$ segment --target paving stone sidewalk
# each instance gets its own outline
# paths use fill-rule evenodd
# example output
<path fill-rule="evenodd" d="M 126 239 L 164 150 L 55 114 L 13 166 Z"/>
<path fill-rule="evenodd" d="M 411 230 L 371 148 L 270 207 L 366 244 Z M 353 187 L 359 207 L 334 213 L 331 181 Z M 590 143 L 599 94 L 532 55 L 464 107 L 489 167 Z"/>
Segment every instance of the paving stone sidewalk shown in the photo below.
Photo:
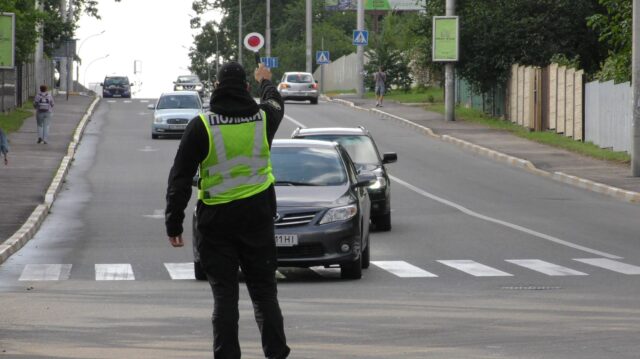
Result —
<path fill-rule="evenodd" d="M 25 223 L 36 207 L 44 202 L 46 192 L 51 183 L 72 140 L 74 132 L 92 102 L 95 98 L 84 96 L 70 96 L 68 100 L 65 95 L 55 96 L 55 106 L 50 127 L 50 132 L 48 144 L 37 144 L 37 130 L 35 114 L 26 120 L 19 130 L 9 135 L 10 152 L 8 156 L 9 160 L 8 166 L 0 165 L 0 244 L 10 237 Z"/>

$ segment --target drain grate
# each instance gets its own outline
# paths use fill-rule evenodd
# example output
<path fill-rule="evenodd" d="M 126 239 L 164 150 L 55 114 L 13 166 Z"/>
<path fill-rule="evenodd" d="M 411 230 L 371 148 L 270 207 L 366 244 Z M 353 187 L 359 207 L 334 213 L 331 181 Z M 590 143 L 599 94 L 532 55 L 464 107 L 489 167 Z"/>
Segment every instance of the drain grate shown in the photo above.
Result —
<path fill-rule="evenodd" d="M 561 287 L 555 286 L 548 286 L 528 285 L 520 285 L 516 286 L 505 286 L 501 287 L 501 289 L 506 290 L 529 290 L 533 291 L 550 290 L 555 290 L 562 289 Z"/>

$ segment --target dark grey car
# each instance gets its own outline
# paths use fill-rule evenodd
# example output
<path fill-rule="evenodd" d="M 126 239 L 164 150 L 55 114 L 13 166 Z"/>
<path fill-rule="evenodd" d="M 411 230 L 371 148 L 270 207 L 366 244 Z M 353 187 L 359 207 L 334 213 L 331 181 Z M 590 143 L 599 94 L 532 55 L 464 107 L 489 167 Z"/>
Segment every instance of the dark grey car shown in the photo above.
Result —
<path fill-rule="evenodd" d="M 372 205 L 371 218 L 376 230 L 387 231 L 391 229 L 391 208 L 390 204 L 391 190 L 391 185 L 385 164 L 397 162 L 397 156 L 396 152 L 388 152 L 381 155 L 369 131 L 361 126 L 352 128 L 341 127 L 331 128 L 298 128 L 292 133 L 292 138 L 303 138 L 338 142 L 347 150 L 359 171 L 372 171 L 377 177 L 377 182 L 368 187 Z"/>
<path fill-rule="evenodd" d="M 271 151 L 273 172 L 276 178 L 277 214 L 275 221 L 276 245 L 278 249 L 278 265 L 283 267 L 340 266 L 342 278 L 359 279 L 362 275 L 362 268 L 369 268 L 370 258 L 369 224 L 371 203 L 366 187 L 376 182 L 376 176 L 370 172 L 363 171 L 359 174 L 345 149 L 337 143 L 333 142 L 306 140 L 274 140 Z M 194 267 L 197 279 L 206 279 L 200 264 L 197 244 L 199 237 L 197 229 L 197 219 L 194 212 Z"/>

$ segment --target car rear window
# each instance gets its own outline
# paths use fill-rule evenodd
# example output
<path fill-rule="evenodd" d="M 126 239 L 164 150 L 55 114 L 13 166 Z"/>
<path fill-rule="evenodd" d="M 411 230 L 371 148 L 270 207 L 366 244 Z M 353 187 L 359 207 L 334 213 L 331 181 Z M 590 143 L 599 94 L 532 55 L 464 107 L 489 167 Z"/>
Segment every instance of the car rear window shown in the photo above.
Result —
<path fill-rule="evenodd" d="M 167 95 L 161 97 L 158 102 L 156 109 L 196 109 L 200 108 L 197 97 L 192 95 Z"/>
<path fill-rule="evenodd" d="M 375 147 L 372 141 L 368 136 L 360 135 L 340 135 L 327 134 L 323 135 L 304 136 L 304 138 L 317 140 L 332 141 L 340 143 L 348 153 L 354 163 L 359 164 L 379 164 L 379 159 Z"/>
<path fill-rule="evenodd" d="M 347 175 L 343 163 L 339 154 L 335 149 L 321 148 L 297 147 L 273 147 L 271 153 L 272 169 L 277 183 L 294 183 L 302 185 L 327 186 L 331 186 L 344 185 L 347 181 Z"/>
<path fill-rule="evenodd" d="M 305 74 L 290 74 L 292 75 L 288 75 L 286 81 L 290 83 L 312 83 L 313 79 L 311 75 Z"/>
<path fill-rule="evenodd" d="M 180 83 L 193 83 L 200 82 L 199 78 L 195 76 L 179 76 L 177 82 Z"/>

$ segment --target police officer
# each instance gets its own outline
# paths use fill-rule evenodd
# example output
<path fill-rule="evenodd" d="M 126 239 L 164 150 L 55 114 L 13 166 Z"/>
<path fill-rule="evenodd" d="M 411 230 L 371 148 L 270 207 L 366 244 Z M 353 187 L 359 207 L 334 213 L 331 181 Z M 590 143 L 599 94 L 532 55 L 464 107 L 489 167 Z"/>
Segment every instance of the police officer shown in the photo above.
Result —
<path fill-rule="evenodd" d="M 284 114 L 284 104 L 271 79 L 271 72 L 261 64 L 254 72 L 254 78 L 260 85 L 261 100 L 259 106 L 249 94 L 245 71 L 239 63 L 231 62 L 221 66 L 217 76 L 217 85 L 211 97 L 210 112 L 193 119 L 185 130 L 169 175 L 165 221 L 170 244 L 175 247 L 183 247 L 182 239 L 184 211 L 190 199 L 192 180 L 199 168 L 197 215 L 197 228 L 200 240 L 198 246 L 201 263 L 211 286 L 214 299 L 214 308 L 212 317 L 214 359 L 239 359 L 241 355 L 238 338 L 239 300 L 238 268 L 241 268 L 254 307 L 255 317 L 262 339 L 262 347 L 266 358 L 278 359 L 288 357 L 290 350 L 286 343 L 283 320 L 277 297 L 276 271 L 277 263 L 273 221 L 276 211 L 274 180 L 271 169 L 270 152 L 271 143 Z"/>

